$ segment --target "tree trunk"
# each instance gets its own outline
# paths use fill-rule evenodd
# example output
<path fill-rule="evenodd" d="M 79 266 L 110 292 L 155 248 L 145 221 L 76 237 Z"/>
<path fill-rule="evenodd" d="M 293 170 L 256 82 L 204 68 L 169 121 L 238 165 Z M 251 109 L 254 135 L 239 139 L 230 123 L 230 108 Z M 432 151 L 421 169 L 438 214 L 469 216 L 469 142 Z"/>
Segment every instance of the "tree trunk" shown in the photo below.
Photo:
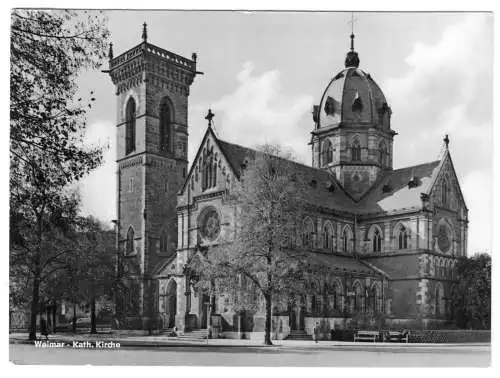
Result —
<path fill-rule="evenodd" d="M 29 340 L 36 340 L 37 318 L 39 302 L 39 298 L 40 278 L 38 277 L 34 277 L 33 284 L 33 291 L 32 296 L 33 294 L 31 305 L 31 312 L 30 327 Z"/>
<path fill-rule="evenodd" d="M 54 301 L 52 309 L 52 319 L 53 329 L 52 331 L 55 335 L 57 326 L 56 321 L 57 303 L 57 302 Z"/>
<path fill-rule="evenodd" d="M 95 295 L 92 295 L 91 302 L 91 333 L 95 334 L 96 332 L 97 334 L 96 323 L 96 300 Z"/>
<path fill-rule="evenodd" d="M 73 305 L 73 314 L 72 325 L 73 333 L 76 333 L 77 328 L 76 325 L 76 319 L 77 321 L 76 314 L 76 303 L 74 300 Z"/>
<path fill-rule="evenodd" d="M 36 340 L 37 317 L 39 304 L 40 281 L 41 279 L 41 259 L 43 228 L 42 217 L 43 211 L 42 207 L 42 211 L 37 214 L 37 242 L 35 260 L 33 283 L 33 289 L 31 307 L 31 322 L 30 327 L 29 340 Z"/>
<path fill-rule="evenodd" d="M 266 293 L 265 295 L 266 309 L 265 330 L 265 337 L 264 344 L 267 345 L 273 345 L 271 340 L 272 324 L 272 305 L 271 300 L 272 302 L 272 297 L 270 293 Z"/>

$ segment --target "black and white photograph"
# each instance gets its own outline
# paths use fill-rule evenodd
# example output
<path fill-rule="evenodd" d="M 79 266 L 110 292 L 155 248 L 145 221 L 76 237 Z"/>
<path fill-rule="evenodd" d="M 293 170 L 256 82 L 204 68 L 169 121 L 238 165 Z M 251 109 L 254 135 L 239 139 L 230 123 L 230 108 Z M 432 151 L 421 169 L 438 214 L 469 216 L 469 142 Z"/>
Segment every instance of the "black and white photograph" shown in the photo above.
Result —
<path fill-rule="evenodd" d="M 14 372 L 21 365 L 61 365 L 269 367 L 492 367 L 492 358 L 493 150 L 493 11 L 350 11 L 318 10 L 75 9 L 41 8 L 10 8 L 9 216 L 8 227 L 9 360 Z"/>

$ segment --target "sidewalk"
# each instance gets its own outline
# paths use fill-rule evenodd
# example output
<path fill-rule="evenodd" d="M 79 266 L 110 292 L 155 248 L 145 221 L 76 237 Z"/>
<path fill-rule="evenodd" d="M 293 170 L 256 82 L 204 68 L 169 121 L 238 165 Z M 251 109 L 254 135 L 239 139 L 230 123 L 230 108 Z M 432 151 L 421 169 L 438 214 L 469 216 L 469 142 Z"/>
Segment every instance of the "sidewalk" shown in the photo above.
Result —
<path fill-rule="evenodd" d="M 399 349 L 438 349 L 442 350 L 446 349 L 455 350 L 488 350 L 492 347 L 490 343 L 444 344 L 404 343 L 388 343 L 329 341 L 320 341 L 317 343 L 307 340 L 273 340 L 273 346 L 268 346 L 264 345 L 262 340 L 258 339 L 252 340 L 230 339 L 211 339 L 207 340 L 197 339 L 182 339 L 175 337 L 161 336 L 143 336 L 111 333 L 87 334 L 61 333 L 49 336 L 49 342 L 62 342 L 71 343 L 74 341 L 110 341 L 119 342 L 122 347 L 219 347 L 247 347 L 280 348 L 321 349 L 371 350 L 375 349 L 384 350 Z M 9 335 L 10 343 L 21 344 L 33 344 L 28 339 L 28 333 L 13 333 Z"/>

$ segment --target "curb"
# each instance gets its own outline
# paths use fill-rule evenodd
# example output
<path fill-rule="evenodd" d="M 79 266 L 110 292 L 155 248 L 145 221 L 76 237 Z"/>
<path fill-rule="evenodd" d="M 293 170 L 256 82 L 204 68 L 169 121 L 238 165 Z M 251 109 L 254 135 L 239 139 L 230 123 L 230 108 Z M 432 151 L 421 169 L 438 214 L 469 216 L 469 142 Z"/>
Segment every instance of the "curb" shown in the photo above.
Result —
<path fill-rule="evenodd" d="M 191 341 L 185 340 L 179 341 L 175 340 L 169 341 L 155 341 L 123 340 L 118 339 L 113 341 L 120 343 L 120 347 L 152 348 L 191 347 L 228 348 L 285 348 L 323 349 L 362 350 L 373 350 L 377 349 L 386 350 L 396 349 L 401 351 L 412 349 L 420 350 L 427 349 L 454 349 L 457 347 L 491 347 L 490 343 L 447 344 L 419 344 L 415 343 L 411 344 L 403 343 L 354 343 L 332 344 L 300 344 L 302 343 L 284 345 L 280 344 L 267 345 L 261 344 L 237 344 L 213 343 L 195 340 Z M 9 338 L 9 344 L 15 344 L 34 345 L 33 341 L 27 339 Z M 72 340 L 62 339 L 50 339 L 49 342 L 62 342 L 71 344 Z M 76 337 L 74 341 L 82 341 Z"/>

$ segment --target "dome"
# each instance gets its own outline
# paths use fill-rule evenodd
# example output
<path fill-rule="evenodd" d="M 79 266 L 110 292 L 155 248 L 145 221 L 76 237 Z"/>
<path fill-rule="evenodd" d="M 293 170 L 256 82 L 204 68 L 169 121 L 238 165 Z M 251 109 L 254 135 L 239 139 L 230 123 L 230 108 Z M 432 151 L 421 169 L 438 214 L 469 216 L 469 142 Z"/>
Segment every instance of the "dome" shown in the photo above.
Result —
<path fill-rule="evenodd" d="M 358 68 L 359 63 L 359 59 L 356 52 L 351 51 L 347 54 L 346 63 L 346 68 L 337 74 L 329 83 L 324 92 L 319 106 L 316 111 L 316 129 L 337 126 L 341 123 L 345 125 L 376 127 L 389 130 L 390 126 L 390 117 L 391 111 L 388 105 L 385 97 L 382 91 L 369 74 Z"/>

